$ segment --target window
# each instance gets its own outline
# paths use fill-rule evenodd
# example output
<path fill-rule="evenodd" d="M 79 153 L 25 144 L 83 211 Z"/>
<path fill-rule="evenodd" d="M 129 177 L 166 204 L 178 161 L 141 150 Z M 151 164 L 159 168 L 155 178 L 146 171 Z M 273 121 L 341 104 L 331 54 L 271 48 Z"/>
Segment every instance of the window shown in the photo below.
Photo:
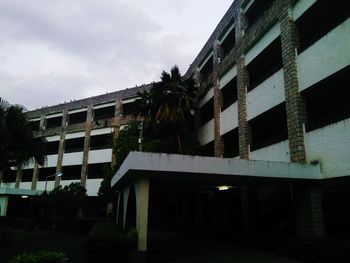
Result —
<path fill-rule="evenodd" d="M 222 111 L 223 111 L 237 101 L 237 77 L 235 77 L 221 89 L 223 101 L 223 106 L 221 110 Z"/>
<path fill-rule="evenodd" d="M 222 138 L 224 145 L 224 157 L 226 158 L 230 158 L 234 157 L 239 156 L 239 145 L 238 128 L 237 128 L 228 132 L 222 136 Z"/>
<path fill-rule="evenodd" d="M 65 141 L 65 153 L 76 152 L 83 151 L 84 149 L 84 142 L 85 138 L 83 137 L 80 138 L 68 139 Z"/>
<path fill-rule="evenodd" d="M 254 24 L 262 15 L 271 5 L 273 1 L 274 0 L 254 0 L 252 1 L 246 0 L 242 6 L 243 9 L 246 9 L 244 13 L 248 21 L 248 25 L 250 26 Z"/>
<path fill-rule="evenodd" d="M 298 18 L 295 22 L 299 32 L 300 46 L 297 52 L 301 53 L 323 36 L 329 32 L 333 29 L 338 25 L 342 23 L 349 18 L 350 14 L 350 10 L 348 1 L 341 1 L 331 2 L 327 0 L 318 0 L 303 14 Z"/>
<path fill-rule="evenodd" d="M 115 106 L 110 106 L 108 107 L 101 108 L 97 109 L 94 109 L 94 120 L 97 120 L 110 118 L 115 117 Z"/>
<path fill-rule="evenodd" d="M 101 134 L 103 135 L 99 135 L 91 136 L 90 149 L 91 150 L 104 149 L 113 147 L 112 146 L 112 134 Z"/>
<path fill-rule="evenodd" d="M 208 122 L 209 121 L 214 118 L 214 98 L 212 97 L 209 101 L 204 104 L 200 109 L 201 122 L 201 126 Z"/>
<path fill-rule="evenodd" d="M 251 128 L 252 139 L 251 146 L 251 151 L 253 151 L 288 139 L 288 135 L 287 122 L 286 114 L 285 103 L 282 103 L 269 110 L 249 121 L 249 124 Z"/>
<path fill-rule="evenodd" d="M 46 154 L 50 155 L 51 154 L 58 154 L 59 146 L 59 141 L 54 141 L 50 142 L 46 142 L 45 144 L 46 148 Z"/>
<path fill-rule="evenodd" d="M 349 80 L 350 72 L 350 66 L 345 68 L 317 83 L 303 92 L 302 94 L 305 99 L 307 114 L 307 120 L 305 126 L 307 132 L 314 130 L 350 117 L 350 105 L 349 101 L 350 95 L 350 78 Z"/>
<path fill-rule="evenodd" d="M 85 111 L 83 112 L 81 112 L 69 114 L 68 118 L 69 122 L 69 124 L 81 123 L 86 122 L 87 114 L 87 112 Z"/>
<path fill-rule="evenodd" d="M 282 54 L 280 37 L 278 37 L 256 57 L 248 64 L 247 69 L 249 73 L 250 84 L 248 90 L 249 92 L 256 87 L 264 81 L 275 73 L 282 68 Z"/>
<path fill-rule="evenodd" d="M 62 116 L 58 116 L 60 117 L 56 117 L 48 118 L 46 120 L 46 128 L 50 128 L 61 127 L 62 123 Z"/>
<path fill-rule="evenodd" d="M 34 131 L 39 131 L 40 129 L 40 121 L 38 120 L 36 121 L 30 121 L 30 126 L 33 132 Z"/>

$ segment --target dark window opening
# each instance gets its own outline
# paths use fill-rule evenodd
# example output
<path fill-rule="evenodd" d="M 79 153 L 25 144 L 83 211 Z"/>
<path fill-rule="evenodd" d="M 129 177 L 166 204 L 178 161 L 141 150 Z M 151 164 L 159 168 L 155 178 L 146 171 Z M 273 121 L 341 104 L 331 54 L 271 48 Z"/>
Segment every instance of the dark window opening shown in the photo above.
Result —
<path fill-rule="evenodd" d="M 46 142 L 45 144 L 46 150 L 46 154 L 48 155 L 53 154 L 57 154 L 59 149 L 59 141 L 54 141 L 50 142 Z"/>
<path fill-rule="evenodd" d="M 39 131 L 40 129 L 40 121 L 38 120 L 36 121 L 30 121 L 30 126 L 33 132 L 34 131 Z"/>
<path fill-rule="evenodd" d="M 239 156 L 239 145 L 238 128 L 237 128 L 228 132 L 222 136 L 222 138 L 224 145 L 224 157 L 227 158 L 232 158 L 238 156 Z"/>
<path fill-rule="evenodd" d="M 94 110 L 94 120 L 97 120 L 110 118 L 115 117 L 115 106 L 110 106 L 108 107 L 97 109 Z"/>
<path fill-rule="evenodd" d="M 25 169 L 23 170 L 22 171 L 22 175 L 21 182 L 32 182 L 33 173 L 33 169 Z"/>
<path fill-rule="evenodd" d="M 84 137 L 80 137 L 82 138 L 67 139 L 65 142 L 65 153 L 76 152 L 78 152 L 83 151 L 84 147 Z"/>
<path fill-rule="evenodd" d="M 235 28 L 233 27 L 226 37 L 222 42 L 221 45 L 223 52 L 223 56 L 226 56 L 234 47 L 236 43 L 235 32 Z"/>
<path fill-rule="evenodd" d="M 201 122 L 201 126 L 208 122 L 209 121 L 214 118 L 214 98 L 212 97 L 209 101 L 204 104 L 200 109 Z"/>
<path fill-rule="evenodd" d="M 209 77 L 213 71 L 213 56 L 211 55 L 210 59 L 207 61 L 200 71 L 202 77 L 202 81 L 205 82 L 207 82 Z"/>
<path fill-rule="evenodd" d="M 271 5 L 274 0 L 254 0 L 254 1 L 245 13 L 245 15 L 248 21 L 248 25 L 250 26 L 254 24 L 262 15 Z M 247 3 L 249 2 L 248 0 Z"/>
<path fill-rule="evenodd" d="M 123 104 L 123 114 L 124 116 L 129 115 L 133 115 L 138 114 L 138 101 L 136 101 L 132 102 Z"/>
<path fill-rule="evenodd" d="M 348 1 L 339 1 L 332 3 L 326 0 L 318 0 L 304 13 L 295 21 L 299 33 L 300 45 L 298 50 L 299 54 L 305 50 L 318 40 L 344 21 L 349 18 L 350 14 L 350 10 Z"/>
<path fill-rule="evenodd" d="M 223 111 L 237 101 L 237 78 L 235 77 L 221 89 L 223 101 L 223 106 L 221 110 L 222 111 Z"/>
<path fill-rule="evenodd" d="M 69 124 L 81 123 L 86 122 L 87 112 L 85 111 L 83 112 L 81 112 L 69 114 L 68 120 L 69 118 Z"/>
<path fill-rule="evenodd" d="M 253 151 L 288 139 L 288 135 L 287 122 L 286 114 L 285 103 L 281 103 L 283 104 L 278 105 L 253 119 L 249 121 L 252 136 L 251 151 Z"/>
<path fill-rule="evenodd" d="M 209 143 L 206 143 L 208 144 L 202 146 L 201 149 L 202 155 L 212 157 L 214 156 L 214 141 L 213 141 Z"/>
<path fill-rule="evenodd" d="M 15 170 L 7 169 L 4 171 L 3 178 L 3 183 L 12 183 L 16 181 L 16 173 L 17 171 Z"/>
<path fill-rule="evenodd" d="M 55 176 L 52 176 L 53 175 L 56 173 L 56 167 L 50 167 L 46 168 L 40 168 L 38 180 L 41 181 L 46 181 L 46 178 L 49 176 L 51 176 L 51 177 L 47 179 L 49 181 L 53 181 L 55 180 Z"/>
<path fill-rule="evenodd" d="M 101 163 L 97 164 L 89 164 L 88 169 L 88 178 L 91 179 L 95 179 L 104 178 L 104 176 L 106 172 L 108 166 L 110 166 L 110 163 Z"/>
<path fill-rule="evenodd" d="M 111 148 L 112 146 L 112 134 L 101 134 L 103 135 L 99 135 L 91 136 L 90 146 L 90 150 L 93 150 Z"/>
<path fill-rule="evenodd" d="M 81 178 L 81 165 L 75 165 L 71 166 L 64 166 L 62 169 L 62 175 L 61 180 L 77 180 Z"/>
<path fill-rule="evenodd" d="M 61 127 L 62 123 L 62 116 L 58 116 L 60 117 L 47 118 L 46 121 L 46 128 L 48 128 Z"/>
<path fill-rule="evenodd" d="M 342 120 L 346 119 L 350 117 L 350 105 L 349 101 L 350 95 L 350 78 L 349 80 L 350 72 L 350 66 L 345 68 L 317 83 L 303 92 L 302 94 L 305 98 L 307 114 L 307 120 L 305 126 L 307 132 L 311 131 Z"/>
<path fill-rule="evenodd" d="M 280 37 L 278 37 L 256 57 L 248 64 L 247 69 L 249 73 L 250 83 L 248 91 L 254 90 L 253 89 L 282 68 L 282 57 L 281 44 Z"/>

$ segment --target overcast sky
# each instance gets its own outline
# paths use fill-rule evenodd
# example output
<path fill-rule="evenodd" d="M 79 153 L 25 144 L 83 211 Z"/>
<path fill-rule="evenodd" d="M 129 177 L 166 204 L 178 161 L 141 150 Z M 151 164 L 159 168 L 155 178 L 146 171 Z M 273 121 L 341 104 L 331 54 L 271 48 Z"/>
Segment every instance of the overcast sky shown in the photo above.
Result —
<path fill-rule="evenodd" d="M 0 0 L 0 97 L 12 103 L 25 105 L 28 109 L 33 109 L 122 89 L 158 80 L 163 69 L 167 71 L 177 63 L 183 75 L 233 1 L 229 0 L 85 0 Z"/>

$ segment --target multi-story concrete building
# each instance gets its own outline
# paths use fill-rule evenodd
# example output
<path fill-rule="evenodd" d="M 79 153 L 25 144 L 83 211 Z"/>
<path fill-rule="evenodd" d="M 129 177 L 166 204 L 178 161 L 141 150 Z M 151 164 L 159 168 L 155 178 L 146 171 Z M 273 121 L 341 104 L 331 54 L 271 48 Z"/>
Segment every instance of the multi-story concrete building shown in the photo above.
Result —
<path fill-rule="evenodd" d="M 187 164 L 191 159 L 149 155 L 131 155 L 111 182 L 120 193 L 119 197 L 123 224 L 127 220 L 129 193 L 132 188 L 136 196 L 136 226 L 143 235 L 139 245 L 140 250 L 146 250 L 149 185 L 157 186 L 161 180 L 163 189 L 173 180 L 171 176 L 175 171 L 189 189 L 185 203 L 175 204 L 177 217 L 182 210 L 193 210 L 192 215 L 187 214 L 187 224 L 195 227 L 208 221 L 220 228 L 232 229 L 236 218 L 241 216 L 240 228 L 252 229 L 252 225 L 266 226 L 284 222 L 293 214 L 297 234 L 301 236 L 323 236 L 326 230 L 333 229 L 337 224 L 334 215 L 341 211 L 343 218 L 350 215 L 349 204 L 341 204 L 335 200 L 346 196 L 350 171 L 350 113 L 349 94 L 350 54 L 350 10 L 345 0 L 332 4 L 325 0 L 235 0 L 185 74 L 185 78 L 195 78 L 201 90 L 199 139 L 209 156 L 233 158 L 232 162 L 209 159 L 193 159 L 193 166 Z M 225 197 L 212 189 L 220 183 L 229 184 L 233 193 Z M 133 161 L 141 162 L 142 158 L 155 167 L 135 165 Z M 313 178 L 311 170 L 304 173 L 303 169 L 320 169 Z M 204 179 L 190 177 L 190 174 L 202 174 Z M 296 168 L 294 175 L 281 175 Z M 265 166 L 255 173 L 258 164 Z M 181 177 L 181 173 L 187 173 L 187 180 Z M 216 174 L 210 180 L 207 173 Z M 208 184 L 203 188 L 198 187 L 204 182 Z M 287 164 L 302 165 L 293 168 Z M 202 214 L 208 217 L 198 221 Z M 230 180 L 223 175 L 232 175 Z M 159 177 L 162 171 L 164 181 Z M 217 166 L 217 172 L 211 170 Z M 195 204 L 189 209 L 189 203 Z M 143 167 L 144 173 L 139 172 Z"/>
<path fill-rule="evenodd" d="M 350 174 L 350 105 L 347 101 L 349 97 L 350 51 L 350 11 L 345 0 L 331 4 L 325 0 L 235 0 L 185 74 L 184 78 L 194 78 L 201 89 L 198 118 L 200 123 L 198 137 L 208 156 L 223 157 L 222 161 L 199 159 L 197 165 L 204 165 L 199 169 L 177 162 L 177 171 L 166 161 L 182 162 L 176 157 L 166 158 L 143 156 L 147 162 L 143 168 L 150 176 L 152 169 L 149 164 L 157 164 L 157 172 L 171 175 L 175 173 L 206 174 L 203 168 L 221 167 L 221 175 L 235 175 L 231 181 L 224 176 L 213 179 L 205 176 L 205 189 L 199 187 L 202 179 L 195 177 L 196 185 L 181 176 L 179 180 L 187 184 L 195 204 L 200 200 L 207 200 L 196 206 L 192 224 L 202 225 L 215 224 L 229 229 L 233 218 L 232 211 L 239 211 L 242 227 L 249 227 L 257 216 L 261 222 L 282 213 L 283 207 L 289 204 L 289 210 L 295 211 L 297 232 L 305 236 L 322 236 L 324 232 L 324 221 L 331 222 L 330 218 L 323 217 L 326 199 L 328 216 L 332 209 L 334 192 L 347 192 L 341 187 L 348 187 L 347 179 Z M 51 153 L 46 167 L 39 168 L 35 163 L 18 172 L 17 180 L 8 186 L 43 190 L 44 178 L 58 171 L 63 171 L 61 185 L 79 180 L 86 186 L 89 195 L 96 195 L 101 179 L 101 165 L 112 161 L 112 152 L 107 143 L 108 138 L 117 136 L 118 129 L 129 120 L 126 116 L 132 109 L 132 104 L 138 91 L 150 88 L 149 85 L 32 111 L 28 115 L 37 131 L 34 136 L 45 136 Z M 129 193 L 134 191 L 136 195 L 137 226 L 141 234 L 140 249 L 146 250 L 148 206 L 148 188 L 152 180 L 136 180 L 135 171 L 142 171 L 142 156 L 136 155 L 130 159 L 112 181 L 119 191 L 118 210 L 123 210 L 122 221 L 126 222 Z M 209 189 L 226 182 L 232 192 L 226 202 L 223 194 Z M 211 206 L 222 219 L 198 220 L 198 215 L 208 215 Z M 175 205 L 179 210 L 176 214 L 188 209 L 188 198 Z M 345 214 L 350 213 L 349 207 L 344 204 L 337 204 Z M 133 177 L 123 180 L 130 174 L 128 170 L 133 170 Z M 238 203 L 240 207 L 235 210 L 230 206 Z M 256 169 L 258 163 L 263 170 Z M 55 185 L 51 182 L 49 190 Z M 278 223 L 286 220 L 282 217 Z M 182 224 L 190 224 L 188 220 Z M 206 163 L 214 164 L 209 167 Z"/>
<path fill-rule="evenodd" d="M 47 153 L 45 166 L 41 167 L 33 161 L 21 168 L 15 169 L 12 175 L 5 176 L 1 188 L 22 189 L 8 195 L 22 195 L 39 193 L 44 190 L 47 181 L 47 190 L 51 190 L 58 185 L 66 186 L 73 182 L 79 182 L 86 187 L 88 196 L 97 196 L 98 191 L 103 177 L 103 170 L 105 165 L 109 165 L 113 162 L 112 141 L 117 135 L 120 129 L 133 118 L 137 93 L 150 89 L 150 84 L 84 99 L 72 101 L 67 103 L 47 107 L 27 112 L 28 117 L 36 138 L 44 138 L 46 145 Z M 63 173 L 60 177 L 54 176 L 57 172 Z M 33 190 L 32 192 L 26 191 L 22 190 Z"/>

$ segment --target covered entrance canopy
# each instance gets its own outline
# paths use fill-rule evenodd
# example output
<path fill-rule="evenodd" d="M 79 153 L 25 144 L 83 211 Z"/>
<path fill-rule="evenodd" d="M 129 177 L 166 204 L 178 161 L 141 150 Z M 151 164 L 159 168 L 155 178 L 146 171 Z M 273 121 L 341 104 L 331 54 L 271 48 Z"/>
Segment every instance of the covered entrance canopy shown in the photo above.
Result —
<path fill-rule="evenodd" d="M 313 165 L 267 161 L 261 161 L 195 156 L 172 154 L 137 152 L 130 152 L 118 171 L 112 179 L 111 186 L 118 190 L 123 190 L 124 200 L 124 209 L 130 189 L 130 185 L 134 185 L 135 189 L 136 203 L 136 225 L 139 235 L 138 249 L 145 252 L 147 248 L 147 232 L 148 212 L 149 186 L 150 182 L 175 183 L 185 186 L 187 184 L 209 186 L 232 185 L 250 181 L 265 180 L 286 180 L 290 181 L 307 180 L 318 180 L 322 179 L 319 165 Z M 125 223 L 125 213 L 123 213 L 124 218 L 122 223 Z M 117 206 L 120 207 L 120 198 Z"/>

